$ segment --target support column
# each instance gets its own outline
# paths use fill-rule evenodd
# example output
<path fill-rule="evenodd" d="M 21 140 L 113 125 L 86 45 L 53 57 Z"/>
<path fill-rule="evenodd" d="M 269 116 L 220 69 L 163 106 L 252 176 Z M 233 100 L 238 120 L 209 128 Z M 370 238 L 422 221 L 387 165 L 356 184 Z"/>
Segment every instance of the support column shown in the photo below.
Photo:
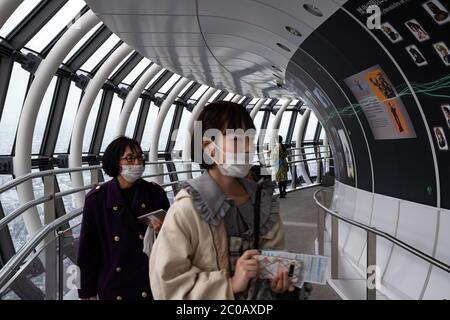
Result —
<path fill-rule="evenodd" d="M 262 98 L 256 104 L 250 113 L 251 119 L 252 117 L 253 121 L 259 111 L 267 100 Z"/>
<path fill-rule="evenodd" d="M 110 74 L 116 67 L 132 50 L 128 45 L 122 44 L 107 60 L 100 68 L 94 77 L 89 83 L 86 89 L 78 110 L 74 123 L 71 139 L 69 155 L 69 168 L 82 167 L 82 148 L 84 135 L 87 122 L 93 104 L 100 90 Z M 81 172 L 71 173 L 72 188 L 80 187 L 84 185 L 83 176 Z M 84 192 L 78 192 L 74 197 L 76 207 L 82 207 L 84 204 Z"/>
<path fill-rule="evenodd" d="M 243 98 L 241 97 L 243 96 L 236 94 L 231 101 L 231 102 L 236 103 L 237 103 Z"/>
<path fill-rule="evenodd" d="M 126 131 L 127 125 L 129 121 L 130 116 L 135 106 L 136 102 L 147 85 L 157 73 L 161 70 L 160 66 L 154 63 L 145 73 L 138 81 L 133 88 L 129 93 L 124 103 L 119 119 L 119 121 L 116 132 L 116 137 L 124 135 Z"/>
<path fill-rule="evenodd" d="M 17 132 L 16 143 L 16 153 L 14 159 L 14 175 L 18 177 L 31 172 L 31 156 L 33 135 L 37 118 L 43 98 L 50 83 L 58 68 L 72 49 L 90 29 L 94 27 L 99 21 L 93 12 L 89 11 L 79 18 L 76 23 L 71 26 L 58 41 L 53 48 L 39 66 L 36 72 L 35 78 L 30 87 L 23 106 Z M 26 211 L 23 215 L 24 223 L 29 234 L 32 235 L 40 229 L 42 225 L 36 208 L 35 207 Z M 18 186 L 17 191 L 20 203 L 22 204 L 34 200 L 34 195 L 31 180 Z"/>
<path fill-rule="evenodd" d="M 302 147 L 303 142 L 305 134 L 309 120 L 311 112 L 311 110 L 307 109 L 304 114 L 302 118 L 296 134 L 296 148 L 298 148 Z M 295 164 L 298 165 L 300 169 L 301 174 L 307 184 L 311 184 L 312 182 L 308 174 L 307 175 L 306 167 L 304 162 L 299 162 Z M 296 156 L 294 161 L 305 160 L 303 153 L 305 153 L 305 149 L 297 149 L 295 151 Z"/>
<path fill-rule="evenodd" d="M 191 115 L 186 128 L 185 136 L 182 154 L 182 161 L 193 161 L 191 153 L 191 133 L 194 129 L 194 124 L 204 107 L 209 100 L 219 89 L 213 88 L 211 86 L 201 98 L 192 110 Z M 185 170 L 192 170 L 192 165 L 188 162 L 185 166 Z M 192 173 L 187 173 L 188 179 L 192 179 Z"/>
<path fill-rule="evenodd" d="M 278 136 L 279 128 L 281 123 L 282 117 L 284 113 L 290 104 L 292 100 L 293 99 L 285 99 L 280 107 L 272 124 L 271 141 L 271 150 L 278 142 Z"/>
<path fill-rule="evenodd" d="M 158 144 L 163 124 L 169 110 L 173 103 L 180 93 L 188 84 L 190 80 L 186 78 L 179 79 L 179 81 L 171 91 L 167 97 L 162 104 L 158 113 L 155 125 L 154 124 L 150 139 L 150 143 L 149 162 L 156 162 L 158 159 Z M 163 167 L 159 165 L 150 165 L 150 170 L 151 174 L 157 174 L 162 173 Z M 159 179 L 153 178 L 151 179 L 157 183 L 161 183 L 163 177 L 156 177 Z"/>
<path fill-rule="evenodd" d="M 13 13 L 20 5 L 23 1 L 24 0 L 2 0 L 0 3 L 0 29 L 8 19 Z"/>

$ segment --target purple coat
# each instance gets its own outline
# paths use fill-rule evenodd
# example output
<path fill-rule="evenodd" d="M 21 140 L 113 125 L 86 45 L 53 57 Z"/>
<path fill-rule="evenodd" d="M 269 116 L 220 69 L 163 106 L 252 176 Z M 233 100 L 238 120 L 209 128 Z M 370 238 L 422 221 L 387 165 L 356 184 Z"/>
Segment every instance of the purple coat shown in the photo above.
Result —
<path fill-rule="evenodd" d="M 159 209 L 163 209 L 167 211 L 170 205 L 165 192 L 159 185 L 140 179 L 136 182 L 136 190 L 131 208 L 127 205 L 116 179 L 112 180 L 90 191 L 86 196 L 80 236 L 77 263 L 80 270 L 80 283 L 81 287 L 78 291 L 80 298 L 86 298 L 98 295 L 100 299 L 116 300 L 129 299 L 135 300 L 152 298 L 149 279 L 148 257 L 143 251 L 143 241 L 147 226 L 138 220 L 137 217 L 146 213 Z"/>

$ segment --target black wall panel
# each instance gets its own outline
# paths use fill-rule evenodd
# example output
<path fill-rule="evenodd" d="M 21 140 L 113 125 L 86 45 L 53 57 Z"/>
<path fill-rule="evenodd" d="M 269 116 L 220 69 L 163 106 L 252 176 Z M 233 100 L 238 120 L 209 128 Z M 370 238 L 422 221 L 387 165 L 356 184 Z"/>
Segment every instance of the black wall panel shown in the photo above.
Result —
<path fill-rule="evenodd" d="M 355 157 L 357 171 L 358 187 L 370 191 L 372 182 L 368 158 L 369 152 L 362 131 L 367 135 L 373 162 L 375 192 L 389 196 L 434 206 L 437 205 L 437 189 L 434 159 L 428 133 L 418 105 L 411 92 L 401 95 L 401 99 L 410 118 L 417 137 L 407 139 L 375 140 L 365 114 L 358 111 L 363 130 L 350 106 L 347 97 L 354 105 L 358 102 L 350 89 L 343 80 L 373 66 L 379 65 L 399 93 L 406 86 L 407 80 L 412 83 L 428 124 L 432 131 L 434 127 L 442 127 L 448 140 L 450 136 L 449 128 L 440 106 L 446 103 L 450 104 L 450 93 L 446 83 L 450 69 L 443 62 L 432 44 L 442 41 L 450 42 L 449 31 L 450 23 L 439 26 L 421 5 L 426 1 L 404 1 L 405 5 L 400 5 L 382 15 L 382 23 L 389 21 L 402 36 L 404 40 L 393 44 L 381 30 L 368 31 L 344 10 L 340 10 L 311 35 L 306 40 L 292 58 L 286 73 L 288 86 L 303 83 L 311 92 L 317 84 L 323 89 L 339 111 L 348 133 Z M 450 208 L 450 164 L 449 151 L 439 150 L 434 134 L 432 139 L 437 155 L 441 193 L 441 207 Z M 413 18 L 419 21 L 429 34 L 430 39 L 420 43 L 403 23 Z M 428 66 L 418 67 L 404 47 L 415 44 L 427 59 Z M 365 24 L 367 16 L 360 14 L 357 8 L 369 1 L 349 1 L 345 7 Z M 386 52 L 368 32 L 372 32 L 387 48 L 406 75 L 406 79 Z M 327 125 L 340 129 L 341 124 L 335 115 Z M 319 104 L 317 111 L 322 118 L 331 112 Z M 318 62 L 337 81 L 339 88 L 334 82 L 314 60 Z M 338 176 L 339 180 L 346 183 L 345 175 L 342 171 Z M 392 5 L 394 1 L 389 1 L 385 6 Z M 327 127 L 327 133 L 333 130 Z"/>

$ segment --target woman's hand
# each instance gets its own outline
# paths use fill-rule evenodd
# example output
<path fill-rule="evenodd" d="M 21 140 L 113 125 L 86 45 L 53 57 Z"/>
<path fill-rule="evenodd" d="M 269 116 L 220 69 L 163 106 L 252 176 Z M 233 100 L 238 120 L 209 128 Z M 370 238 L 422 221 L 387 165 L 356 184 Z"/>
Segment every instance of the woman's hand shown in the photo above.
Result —
<path fill-rule="evenodd" d="M 154 232 L 158 233 L 160 230 L 162 226 L 162 224 L 163 222 L 159 219 L 155 217 L 151 217 L 151 223 L 150 227 L 156 231 Z"/>
<path fill-rule="evenodd" d="M 277 276 L 271 280 L 270 286 L 271 290 L 275 293 L 284 293 L 287 291 L 291 292 L 295 290 L 291 280 L 288 275 L 288 271 L 284 271 L 280 273 Z"/>
<path fill-rule="evenodd" d="M 237 260 L 236 264 L 234 276 L 231 278 L 231 282 L 233 293 L 238 293 L 243 291 L 247 289 L 249 281 L 257 276 L 259 271 L 258 262 L 252 257 L 261 253 L 257 250 L 248 250 L 243 253 L 243 255 Z"/>

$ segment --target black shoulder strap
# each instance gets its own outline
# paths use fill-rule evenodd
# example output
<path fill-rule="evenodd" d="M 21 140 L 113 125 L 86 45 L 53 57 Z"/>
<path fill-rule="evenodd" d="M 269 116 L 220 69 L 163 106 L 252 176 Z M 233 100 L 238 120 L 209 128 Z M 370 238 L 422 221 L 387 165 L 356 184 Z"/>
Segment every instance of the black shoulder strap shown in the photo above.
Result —
<path fill-rule="evenodd" d="M 261 197 L 262 183 L 264 179 L 261 179 L 257 184 L 257 189 L 255 195 L 254 216 L 254 233 L 253 231 L 254 239 L 253 248 L 258 250 L 260 249 L 260 245 L 259 241 L 260 237 L 260 215 Z"/>

